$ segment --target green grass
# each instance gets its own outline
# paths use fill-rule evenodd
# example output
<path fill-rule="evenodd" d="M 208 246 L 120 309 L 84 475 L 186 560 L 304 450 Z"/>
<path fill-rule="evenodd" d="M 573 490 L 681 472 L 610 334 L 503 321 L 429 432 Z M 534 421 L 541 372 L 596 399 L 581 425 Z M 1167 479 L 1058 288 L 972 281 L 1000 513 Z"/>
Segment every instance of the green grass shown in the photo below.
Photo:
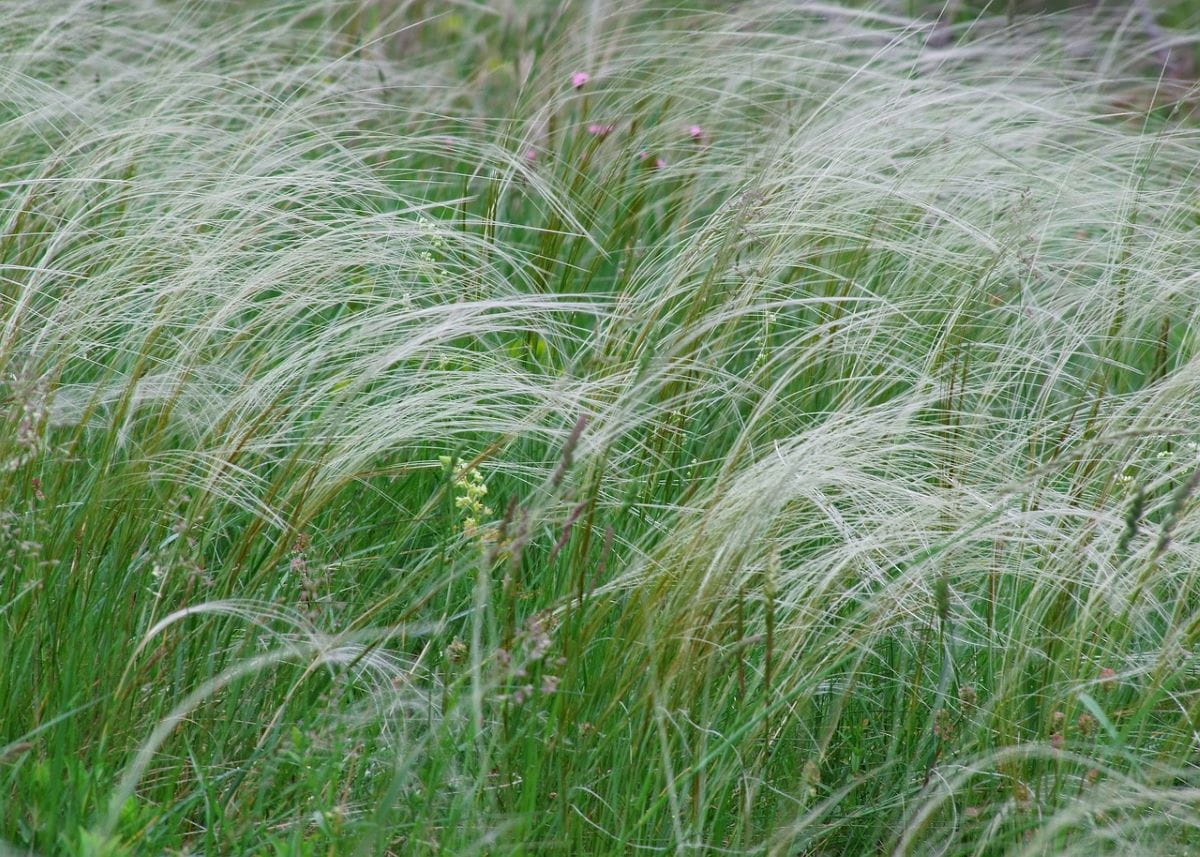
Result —
<path fill-rule="evenodd" d="M 1106 15 L 965 19 L 946 47 L 927 46 L 930 22 L 897 3 L 863 12 L 830 4 L 589 2 L 16 2 L 0 34 L 0 854 L 507 855 L 1184 855 L 1199 851 L 1200 413 L 1196 259 L 1200 259 L 1199 139 L 1186 86 L 1155 87 L 1143 34 Z"/>

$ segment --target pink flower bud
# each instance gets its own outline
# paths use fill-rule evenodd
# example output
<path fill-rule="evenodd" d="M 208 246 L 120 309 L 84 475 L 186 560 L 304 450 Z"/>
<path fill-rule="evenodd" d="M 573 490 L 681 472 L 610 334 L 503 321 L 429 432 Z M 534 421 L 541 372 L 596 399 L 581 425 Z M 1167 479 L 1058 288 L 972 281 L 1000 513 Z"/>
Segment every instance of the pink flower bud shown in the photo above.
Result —
<path fill-rule="evenodd" d="M 588 83 L 590 79 L 589 73 L 582 71 L 576 71 L 571 76 L 571 84 L 573 88 L 580 89 Z"/>

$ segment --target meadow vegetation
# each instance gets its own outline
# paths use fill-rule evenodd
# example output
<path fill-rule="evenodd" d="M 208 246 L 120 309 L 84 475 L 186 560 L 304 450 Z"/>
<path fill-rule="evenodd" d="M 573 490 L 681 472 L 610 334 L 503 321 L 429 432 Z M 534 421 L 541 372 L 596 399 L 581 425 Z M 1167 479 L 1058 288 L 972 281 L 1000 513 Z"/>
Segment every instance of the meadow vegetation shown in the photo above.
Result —
<path fill-rule="evenodd" d="M 498 0 L 494 2 L 11 0 L 0 34 L 0 855 L 863 855 L 1182 855 L 1200 852 L 1200 301 L 1200 149 L 1189 81 L 1154 73 L 1156 49 L 1123 12 L 1015 16 L 966 8 L 940 31 L 911 4 Z"/>

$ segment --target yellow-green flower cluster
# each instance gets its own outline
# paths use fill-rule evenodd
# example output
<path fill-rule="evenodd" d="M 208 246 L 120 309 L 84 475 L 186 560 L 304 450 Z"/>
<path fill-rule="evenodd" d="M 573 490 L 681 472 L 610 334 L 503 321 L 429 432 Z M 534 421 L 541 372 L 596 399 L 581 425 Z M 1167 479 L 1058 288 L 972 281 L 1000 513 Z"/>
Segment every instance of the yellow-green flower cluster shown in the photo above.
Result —
<path fill-rule="evenodd" d="M 763 318 L 763 324 L 761 332 L 757 339 L 758 354 L 750 372 L 756 373 L 766 366 L 769 356 L 770 335 L 777 316 L 776 312 L 768 311 Z"/>
<path fill-rule="evenodd" d="M 420 215 L 420 232 L 421 236 L 433 250 L 426 249 L 420 250 L 419 257 L 432 285 L 439 288 L 447 285 L 448 279 L 434 251 L 441 254 L 446 246 L 446 240 L 429 218 Z"/>
<path fill-rule="evenodd" d="M 470 466 L 460 457 L 453 463 L 453 478 L 456 491 L 455 506 L 463 516 L 461 523 L 462 532 L 472 538 L 478 535 L 479 520 L 492 516 L 492 509 L 484 504 L 483 499 L 487 494 L 488 489 L 483 477 L 477 468 Z M 446 468 L 451 466 L 450 456 L 441 456 L 439 459 Z"/>

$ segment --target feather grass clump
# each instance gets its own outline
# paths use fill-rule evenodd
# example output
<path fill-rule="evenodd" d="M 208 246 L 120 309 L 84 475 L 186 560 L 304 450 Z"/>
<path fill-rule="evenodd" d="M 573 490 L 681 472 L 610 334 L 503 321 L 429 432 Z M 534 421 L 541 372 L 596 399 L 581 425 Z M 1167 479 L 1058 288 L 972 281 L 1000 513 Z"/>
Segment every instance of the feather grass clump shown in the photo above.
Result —
<path fill-rule="evenodd" d="M 523 854 L 1182 854 L 1196 848 L 1197 480 L 1196 128 L 1183 109 L 1117 107 L 1154 49 L 1104 14 L 938 24 L 832 4 L 502 3 L 444 8 L 428 2 L 15 3 L 0 34 L 0 358 L 5 431 L 0 444 L 0 838 L 22 853 Z"/>

